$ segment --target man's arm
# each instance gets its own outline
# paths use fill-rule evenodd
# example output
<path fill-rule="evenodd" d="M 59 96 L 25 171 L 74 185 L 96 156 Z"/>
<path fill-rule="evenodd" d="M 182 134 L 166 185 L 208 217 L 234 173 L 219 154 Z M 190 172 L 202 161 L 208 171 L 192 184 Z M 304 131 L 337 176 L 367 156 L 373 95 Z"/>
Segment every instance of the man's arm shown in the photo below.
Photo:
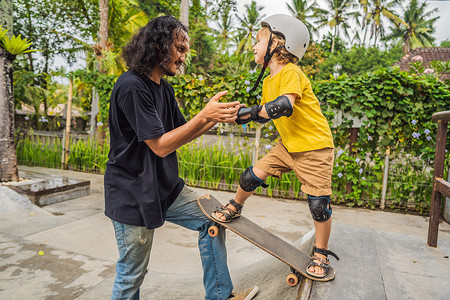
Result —
<path fill-rule="evenodd" d="M 163 158 L 183 145 L 198 137 L 211 128 L 218 122 L 233 123 L 236 118 L 236 114 L 240 106 L 238 101 L 227 103 L 220 103 L 218 100 L 228 92 L 224 91 L 215 95 L 201 111 L 188 122 L 183 125 L 172 130 L 155 139 L 145 140 L 145 142 L 155 154 Z"/>
<path fill-rule="evenodd" d="M 191 141 L 194 140 L 202 135 L 208 131 L 218 123 L 216 122 L 209 122 L 206 126 L 201 129 L 191 140 Z M 234 122 L 235 121 L 231 122 L 234 123 Z"/>

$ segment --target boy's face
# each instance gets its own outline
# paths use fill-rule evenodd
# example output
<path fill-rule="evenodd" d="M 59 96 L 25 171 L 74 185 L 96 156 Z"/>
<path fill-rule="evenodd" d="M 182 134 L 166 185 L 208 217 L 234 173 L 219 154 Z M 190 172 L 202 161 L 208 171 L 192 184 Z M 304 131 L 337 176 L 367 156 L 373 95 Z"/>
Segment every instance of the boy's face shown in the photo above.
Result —
<path fill-rule="evenodd" d="M 177 74 L 177 72 L 184 63 L 186 59 L 186 55 L 190 48 L 189 43 L 189 39 L 187 33 L 182 30 L 175 30 L 173 34 L 173 42 L 170 49 L 171 60 L 165 67 L 165 75 L 173 76 Z"/>
<path fill-rule="evenodd" d="M 255 63 L 259 64 L 263 64 L 264 62 L 264 57 L 266 53 L 268 44 L 268 38 L 265 37 L 261 34 L 257 34 L 256 40 L 256 44 L 254 45 L 253 50 L 255 58 Z"/>

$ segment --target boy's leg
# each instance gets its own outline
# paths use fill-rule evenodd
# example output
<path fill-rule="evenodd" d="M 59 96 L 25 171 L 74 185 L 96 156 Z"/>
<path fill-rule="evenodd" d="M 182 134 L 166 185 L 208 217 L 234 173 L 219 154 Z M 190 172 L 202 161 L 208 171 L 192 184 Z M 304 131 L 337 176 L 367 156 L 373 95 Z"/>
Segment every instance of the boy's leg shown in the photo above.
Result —
<path fill-rule="evenodd" d="M 167 211 L 166 220 L 192 230 L 195 230 L 199 232 L 198 244 L 203 268 L 203 281 L 206 294 L 204 299 L 216 300 L 227 299 L 232 293 L 233 287 L 227 264 L 227 256 L 225 242 L 225 230 L 221 229 L 218 236 L 214 237 L 210 237 L 208 233 L 209 227 L 215 223 L 207 218 L 198 206 L 196 199 L 201 196 L 188 187 L 185 186 L 180 194 Z"/>
<path fill-rule="evenodd" d="M 280 141 L 268 154 L 267 154 L 252 167 L 248 168 L 243 174 L 240 179 L 240 185 L 235 196 L 234 201 L 240 205 L 244 205 L 246 200 L 252 195 L 254 194 L 256 187 L 252 190 L 247 191 L 242 188 L 242 182 L 245 185 L 257 185 L 266 179 L 270 176 L 274 176 L 280 178 L 282 174 L 291 171 L 289 165 L 291 157 Z M 229 204 L 226 207 L 226 211 L 231 212 L 236 212 L 237 210 L 233 205 Z M 225 216 L 221 213 L 217 211 L 216 217 L 222 220 L 225 220 Z M 252 176 L 254 181 L 252 183 Z M 255 179 L 253 175 L 257 177 Z"/>
<path fill-rule="evenodd" d="M 235 201 L 240 204 L 244 205 L 246 200 L 252 195 L 254 194 L 255 190 L 251 191 L 248 192 L 244 190 L 239 186 L 237 192 L 235 196 Z M 266 172 L 255 167 L 253 167 L 252 170 L 255 175 L 260 179 L 264 181 L 266 179 L 270 176 L 270 174 Z"/>
<path fill-rule="evenodd" d="M 142 226 L 135 226 L 123 224 L 112 220 L 119 252 L 119 258 L 116 267 L 116 275 L 111 296 L 113 300 L 126 299 L 139 300 L 139 290 L 146 273 L 153 240 L 153 236 L 154 230 L 149 230 Z"/>
<path fill-rule="evenodd" d="M 324 222 L 320 222 L 314 221 L 316 236 L 315 246 L 318 248 L 324 249 L 328 249 L 328 243 L 331 231 L 332 225 L 332 220 L 330 217 L 330 219 Z M 309 271 L 314 273 L 318 275 L 323 275 L 324 271 L 321 267 L 317 266 L 313 266 L 309 268 Z M 315 252 L 314 255 L 316 255 L 321 258 L 326 259 L 326 256 Z"/>
<path fill-rule="evenodd" d="M 316 237 L 315 247 L 323 249 L 328 249 L 328 243 L 332 227 L 331 210 L 330 200 L 329 196 L 332 192 L 331 187 L 331 181 L 334 158 L 334 149 L 330 148 L 321 149 L 295 154 L 294 157 L 295 165 L 294 170 L 302 185 L 301 189 L 304 193 L 309 194 L 308 198 L 308 202 L 314 222 Z M 324 270 L 318 266 L 312 266 L 308 270 L 318 275 L 324 274 Z M 314 255 L 326 259 L 325 255 L 315 252 Z M 326 196 L 313 196 L 311 195 L 328 195 Z"/>
<path fill-rule="evenodd" d="M 236 203 L 237 203 L 243 206 L 245 202 L 250 196 L 254 194 L 255 190 L 250 191 L 246 191 L 239 186 L 234 199 Z M 253 166 L 252 170 L 255 175 L 261 180 L 263 181 L 268 177 L 271 175 Z M 230 212 L 229 213 L 233 212 L 237 212 L 237 208 L 234 206 L 230 204 L 229 203 L 226 207 L 226 211 Z M 225 220 L 225 216 L 221 213 L 220 212 L 216 212 L 217 219 L 218 218 L 222 220 Z"/>

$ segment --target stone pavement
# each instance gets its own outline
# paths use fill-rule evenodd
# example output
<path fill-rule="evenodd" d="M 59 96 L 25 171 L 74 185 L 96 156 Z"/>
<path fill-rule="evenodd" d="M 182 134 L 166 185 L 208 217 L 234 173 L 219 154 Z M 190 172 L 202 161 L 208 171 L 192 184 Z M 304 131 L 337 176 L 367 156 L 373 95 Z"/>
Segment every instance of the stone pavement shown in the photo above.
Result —
<path fill-rule="evenodd" d="M 110 220 L 103 213 L 103 176 L 99 175 L 45 168 L 20 166 L 20 171 L 30 171 L 91 180 L 91 194 L 87 196 L 54 204 L 40 208 L 32 205 L 7 187 L 0 187 L 0 299 L 109 299 L 114 276 L 114 268 L 118 253 Z M 426 245 L 428 218 L 421 216 L 334 206 L 333 211 L 334 224 L 329 247 L 341 257 L 341 261 L 330 260 L 337 271 L 336 279 L 328 283 L 313 283 L 311 299 L 450 299 L 450 224 L 440 223 L 438 248 L 431 248 Z M 142 299 L 204 299 L 201 275 L 201 265 L 197 247 L 197 234 L 169 223 L 156 230 L 148 273 L 142 287 Z M 276 259 L 232 233 L 227 232 L 228 262 L 236 289 L 242 289 L 252 284 L 258 285 L 261 290 L 256 299 L 295 299 L 298 289 L 289 287 L 284 281 L 288 271 L 287 267 Z M 253 196 L 247 203 L 244 212 L 246 216 L 273 233 L 300 247 L 313 242 L 313 226 L 306 202 Z M 202 194 L 211 193 L 223 202 L 232 197 L 232 193 L 198 189 Z"/>

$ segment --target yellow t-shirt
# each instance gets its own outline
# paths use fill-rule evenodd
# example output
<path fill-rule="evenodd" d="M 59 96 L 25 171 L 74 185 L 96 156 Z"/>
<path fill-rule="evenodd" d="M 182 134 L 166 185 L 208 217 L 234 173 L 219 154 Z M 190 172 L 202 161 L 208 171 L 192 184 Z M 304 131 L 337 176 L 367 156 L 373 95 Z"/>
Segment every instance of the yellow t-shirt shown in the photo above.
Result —
<path fill-rule="evenodd" d="M 310 81 L 301 70 L 298 66 L 289 62 L 281 71 L 271 78 L 270 75 L 266 77 L 263 83 L 263 94 L 261 103 L 262 105 L 273 100 L 282 95 L 291 93 L 297 95 L 293 109 L 293 114 L 289 117 L 283 117 L 273 120 L 284 145 L 289 152 L 301 152 L 320 149 L 328 147 L 334 148 L 332 136 L 330 128 L 326 119 L 323 115 L 320 108 L 319 102 L 312 90 Z"/>

